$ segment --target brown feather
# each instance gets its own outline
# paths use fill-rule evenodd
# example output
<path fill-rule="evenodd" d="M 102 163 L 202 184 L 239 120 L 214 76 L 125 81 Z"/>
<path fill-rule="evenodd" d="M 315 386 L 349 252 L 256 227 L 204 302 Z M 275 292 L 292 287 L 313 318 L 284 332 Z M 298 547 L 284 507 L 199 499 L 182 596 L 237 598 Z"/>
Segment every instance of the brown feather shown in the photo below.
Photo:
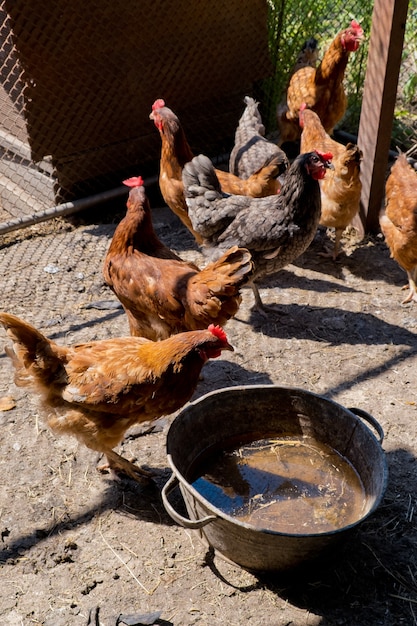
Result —
<path fill-rule="evenodd" d="M 417 173 L 408 162 L 404 154 L 400 154 L 393 165 L 386 183 L 385 194 L 385 213 L 380 216 L 380 225 L 392 257 L 407 273 L 409 281 L 409 296 L 402 302 L 417 301 L 416 281 L 417 277 Z"/>
<path fill-rule="evenodd" d="M 49 426 L 57 433 L 73 434 L 88 447 L 108 455 L 115 460 L 110 450 L 120 442 L 128 428 L 136 423 L 170 414 L 182 407 L 191 397 L 197 385 L 202 368 L 207 359 L 219 356 L 222 350 L 233 350 L 223 332 L 213 332 L 207 329 L 178 334 L 163 341 L 153 342 L 144 338 L 126 337 L 98 341 L 69 346 L 59 346 L 25 321 L 6 313 L 0 313 L 0 320 L 14 346 L 6 351 L 12 359 L 15 370 L 15 383 L 20 386 L 27 386 L 40 395 Z M 130 464 L 123 459 L 120 463 L 127 472 Z M 133 478 L 140 469 L 131 470 Z"/>
<path fill-rule="evenodd" d="M 300 125 L 302 129 L 300 144 L 300 152 L 307 152 L 314 149 L 332 153 L 333 157 L 332 162 L 334 169 L 328 171 L 324 179 L 320 180 L 321 204 L 321 210 L 320 225 L 335 229 L 335 239 L 333 250 L 320 254 L 336 259 L 339 253 L 342 234 L 351 222 L 359 210 L 362 186 L 360 178 L 360 165 L 362 158 L 362 152 L 356 144 L 349 143 L 345 145 L 333 140 L 325 130 L 317 113 L 307 108 L 300 112 Z"/>
<path fill-rule="evenodd" d="M 300 136 L 301 130 L 298 122 L 300 107 L 304 103 L 318 115 L 327 133 L 332 134 L 335 126 L 342 118 L 346 112 L 347 100 L 343 83 L 347 65 L 351 51 L 345 45 L 346 37 L 352 38 L 358 45 L 362 34 L 360 27 L 356 28 L 351 24 L 349 28 L 345 29 L 337 34 L 324 54 L 322 59 L 317 67 L 302 67 L 293 73 L 290 79 L 285 98 L 279 105 L 277 109 L 277 118 L 279 134 L 279 145 L 288 141 L 296 141 Z"/>
<path fill-rule="evenodd" d="M 122 304 L 128 317 L 131 335 L 146 337 L 153 340 L 164 339 L 175 333 L 206 328 L 212 323 L 222 326 L 237 312 L 241 300 L 240 289 L 251 277 L 253 265 L 248 250 L 235 246 L 228 250 L 214 263 L 209 263 L 201 272 L 195 264 L 183 260 L 160 241 L 153 227 L 150 206 L 143 187 L 131 188 L 127 205 L 127 213 L 116 229 L 107 253 L 103 268 L 104 278 Z"/>

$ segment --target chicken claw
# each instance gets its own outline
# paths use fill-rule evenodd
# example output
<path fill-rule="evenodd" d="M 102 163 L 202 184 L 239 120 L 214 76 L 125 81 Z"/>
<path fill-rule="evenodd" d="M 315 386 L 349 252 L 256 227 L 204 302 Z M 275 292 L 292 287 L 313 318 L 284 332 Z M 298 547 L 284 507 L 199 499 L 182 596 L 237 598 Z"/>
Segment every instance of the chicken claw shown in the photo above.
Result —
<path fill-rule="evenodd" d="M 138 466 L 111 450 L 112 451 L 106 452 L 108 463 L 97 467 L 98 471 L 103 472 L 107 471 L 109 469 L 117 474 L 122 474 L 127 476 L 138 482 L 149 482 L 155 474 L 154 472 L 148 471 Z"/>
<path fill-rule="evenodd" d="M 417 287 L 415 277 L 417 271 L 415 267 L 414 270 L 407 272 L 409 280 L 409 283 L 402 287 L 403 290 L 409 289 L 409 292 L 406 298 L 402 301 L 402 305 L 413 301 L 417 302 Z"/>
<path fill-rule="evenodd" d="M 267 305 L 262 301 L 259 290 L 257 286 L 254 282 L 251 282 L 250 285 L 252 288 L 255 300 L 255 307 L 258 313 L 265 318 L 269 318 L 269 314 L 276 315 L 282 315 L 286 312 L 279 310 L 275 309 L 273 306 Z"/>
<path fill-rule="evenodd" d="M 325 246 L 323 251 L 318 252 L 317 255 L 323 258 L 328 258 L 334 260 L 332 261 L 336 261 L 339 255 L 339 250 L 334 246 L 332 250 L 331 248 Z"/>

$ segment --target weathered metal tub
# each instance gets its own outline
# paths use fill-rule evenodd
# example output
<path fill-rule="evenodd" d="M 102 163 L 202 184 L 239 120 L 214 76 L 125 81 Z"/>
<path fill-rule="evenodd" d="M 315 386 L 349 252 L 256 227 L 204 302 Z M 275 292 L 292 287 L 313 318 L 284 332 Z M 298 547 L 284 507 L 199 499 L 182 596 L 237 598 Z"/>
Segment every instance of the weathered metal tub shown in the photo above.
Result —
<path fill-rule="evenodd" d="M 167 458 L 173 473 L 163 489 L 162 496 L 166 510 L 175 521 L 184 527 L 194 529 L 204 543 L 209 545 L 222 557 L 252 571 L 284 571 L 300 566 L 325 555 L 335 544 L 346 540 L 352 530 L 376 510 L 385 492 L 388 472 L 385 455 L 382 447 L 383 431 L 376 419 L 360 409 L 348 409 L 327 398 L 301 389 L 273 385 L 231 387 L 209 393 L 184 408 L 172 423 L 167 436 Z M 324 444 L 329 444 L 354 467 L 363 485 L 364 499 L 360 516 L 348 525 L 330 532 L 308 533 L 299 532 L 295 533 L 279 532 L 265 528 L 260 529 L 239 520 L 216 507 L 191 485 L 195 477 L 195 469 L 200 459 L 209 457 L 211 452 L 217 450 L 233 441 L 247 441 L 267 437 L 309 436 Z M 169 493 L 179 485 L 189 518 L 185 517 L 176 511 L 169 501 Z"/>

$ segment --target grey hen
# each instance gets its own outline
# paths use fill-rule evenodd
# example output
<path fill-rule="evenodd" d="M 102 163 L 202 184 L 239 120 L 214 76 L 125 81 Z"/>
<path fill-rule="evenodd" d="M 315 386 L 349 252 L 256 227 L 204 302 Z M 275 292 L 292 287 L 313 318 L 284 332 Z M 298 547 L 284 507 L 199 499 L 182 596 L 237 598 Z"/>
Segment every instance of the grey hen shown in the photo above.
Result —
<path fill-rule="evenodd" d="M 332 155 L 314 151 L 299 155 L 289 168 L 285 176 L 284 183 L 279 194 L 263 198 L 252 198 L 222 193 L 210 159 L 201 154 L 183 167 L 183 180 L 188 212 L 194 228 L 203 238 L 203 252 L 214 258 L 235 244 L 250 250 L 254 264 L 253 282 L 276 272 L 295 260 L 307 249 L 315 235 L 321 214 L 321 204 L 319 180 L 323 178 L 327 168 L 333 168 L 330 162 Z M 252 282 L 256 305 L 261 311 L 266 308 L 262 303 L 256 283 Z"/>
<path fill-rule="evenodd" d="M 279 162 L 279 175 L 282 175 L 287 169 L 289 165 L 288 159 L 284 151 L 274 143 L 265 138 L 265 128 L 260 114 L 258 108 L 258 103 L 252 98 L 247 95 L 244 99 L 246 107 L 240 119 L 235 135 L 235 144 L 231 152 L 229 163 L 229 171 L 239 177 L 247 179 L 267 163 L 273 160 Z"/>

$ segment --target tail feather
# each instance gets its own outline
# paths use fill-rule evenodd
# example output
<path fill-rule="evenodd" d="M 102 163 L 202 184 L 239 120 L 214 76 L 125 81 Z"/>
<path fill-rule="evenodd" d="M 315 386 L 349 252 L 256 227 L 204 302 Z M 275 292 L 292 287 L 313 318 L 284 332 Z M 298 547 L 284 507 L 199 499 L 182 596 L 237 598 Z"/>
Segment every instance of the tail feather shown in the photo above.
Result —
<path fill-rule="evenodd" d="M 67 350 L 58 346 L 30 324 L 13 315 L 5 313 L 0 313 L 0 322 L 6 330 L 7 336 L 13 341 L 13 348 L 5 347 L 6 353 L 11 359 L 15 369 L 15 383 L 19 386 L 33 386 L 41 388 L 47 388 L 52 380 L 56 382 L 59 374 L 64 374 L 63 361 Z"/>
<path fill-rule="evenodd" d="M 236 291 L 250 280 L 253 270 L 253 265 L 251 253 L 245 248 L 240 248 L 235 245 L 216 260 L 208 264 L 200 273 L 200 278 L 205 279 L 211 275 L 210 285 L 213 292 L 228 295 L 233 291 Z"/>
<path fill-rule="evenodd" d="M 362 152 L 357 144 L 349 143 L 346 146 L 346 151 L 350 162 L 360 163 L 362 159 Z"/>
<path fill-rule="evenodd" d="M 229 171 L 242 178 L 247 179 L 265 165 L 268 164 L 271 157 L 278 157 L 280 164 L 280 169 L 279 174 L 284 173 L 289 165 L 286 154 L 273 142 L 268 140 L 265 136 L 265 127 L 262 121 L 258 106 L 258 102 L 248 95 L 244 99 L 246 107 L 239 121 L 235 134 L 235 143 L 230 155 L 229 162 Z"/>
<path fill-rule="evenodd" d="M 282 173 L 282 159 L 280 154 L 272 154 L 267 157 L 263 165 L 256 170 L 252 176 L 257 175 L 268 175 L 272 178 L 278 178 Z"/>
<path fill-rule="evenodd" d="M 253 98 L 249 96 L 245 96 L 244 101 L 246 107 L 239 121 L 239 127 L 248 133 L 248 128 L 249 129 L 258 133 L 263 136 L 265 135 L 265 127 L 262 121 L 262 118 L 259 111 L 259 105 L 257 101 Z"/>
<path fill-rule="evenodd" d="M 209 239 L 218 231 L 221 226 L 216 205 L 218 201 L 224 197 L 213 165 L 210 159 L 201 153 L 183 167 L 183 176 L 184 192 L 190 218 L 194 229 L 200 234 L 203 240 Z"/>
<path fill-rule="evenodd" d="M 196 275 L 189 286 L 190 304 L 189 308 L 190 316 L 189 323 L 194 324 L 195 320 L 206 325 L 213 322 L 217 324 L 223 325 L 237 313 L 241 301 L 240 288 L 251 280 L 253 269 L 251 254 L 247 249 L 233 246 L 215 261 L 210 263 Z"/>
<path fill-rule="evenodd" d="M 222 196 L 221 187 L 212 162 L 207 156 L 200 154 L 194 158 L 184 166 L 182 176 L 183 177 L 184 189 L 187 197 L 194 197 L 200 195 L 206 191 L 212 191 L 220 197 Z"/>

